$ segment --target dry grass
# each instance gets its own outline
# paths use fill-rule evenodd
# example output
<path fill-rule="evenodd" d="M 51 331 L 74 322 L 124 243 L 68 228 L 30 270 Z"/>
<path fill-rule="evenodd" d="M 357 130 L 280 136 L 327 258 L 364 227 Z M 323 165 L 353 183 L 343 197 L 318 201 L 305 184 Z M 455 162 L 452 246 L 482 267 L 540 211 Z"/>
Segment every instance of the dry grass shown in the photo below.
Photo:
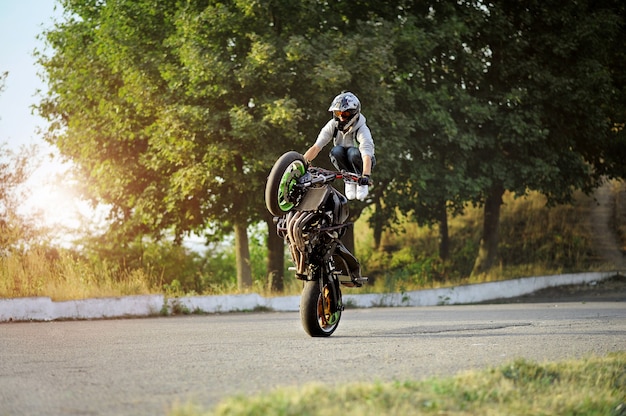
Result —
<path fill-rule="evenodd" d="M 621 243 L 621 249 L 622 253 L 626 253 L 626 183 L 617 181 L 612 183 L 612 190 L 615 202 L 613 208 L 613 227 L 615 228 Z"/>
<path fill-rule="evenodd" d="M 125 269 L 105 261 L 98 263 L 75 257 L 68 252 L 51 254 L 48 250 L 40 249 L 0 256 L 0 298 L 38 297 L 43 296 L 59 301 L 79 299 L 165 293 L 170 296 L 180 296 L 189 294 L 182 289 L 179 282 L 175 280 L 168 284 L 163 283 L 160 275 L 144 269 Z M 254 281 L 253 286 L 243 292 L 238 290 L 236 282 L 209 285 L 200 295 L 221 295 L 237 293 L 257 293 L 267 297 L 288 294 L 298 295 L 302 290 L 302 282 L 295 279 L 286 279 L 284 293 L 278 294 L 271 292 L 266 282 L 259 279 Z"/>
<path fill-rule="evenodd" d="M 141 270 L 120 270 L 105 263 L 96 264 L 77 259 L 67 254 L 61 254 L 57 256 L 51 256 L 49 252 L 44 250 L 31 250 L 23 253 L 12 253 L 7 256 L 0 256 L 0 298 L 47 296 L 56 301 L 103 297 L 159 293 L 162 289 L 153 283 L 155 279 Z"/>
<path fill-rule="evenodd" d="M 175 405 L 169 416 L 228 415 L 232 416 L 255 415 L 317 415 L 322 414 L 347 415 L 419 415 L 423 414 L 446 415 L 582 415 L 590 416 L 621 415 L 626 414 L 626 352 L 621 352 L 602 357 L 597 357 L 554 363 L 539 364 L 523 360 L 518 360 L 498 368 L 464 373 L 453 378 L 371 384 L 353 383 L 337 387 L 312 383 L 299 388 L 282 388 L 266 394 L 251 397 L 239 396 L 226 399 L 210 411 L 205 411 L 192 404 L 181 406 Z"/>
<path fill-rule="evenodd" d="M 405 291 L 502 280 L 522 277 L 605 270 L 614 270 L 615 265 L 604 264 L 594 252 L 589 221 L 589 197 L 579 193 L 573 205 L 562 205 L 550 208 L 546 207 L 546 198 L 536 192 L 524 197 L 517 198 L 511 193 L 505 193 L 501 212 L 499 253 L 498 262 L 488 274 L 475 278 L 469 278 L 478 249 L 482 220 L 482 209 L 468 206 L 463 215 L 448 220 L 451 245 L 450 258 L 444 262 L 438 258 L 438 235 L 436 227 L 420 227 L 409 217 L 403 217 L 399 226 L 383 233 L 379 250 L 374 250 L 373 236 L 365 218 L 358 221 L 355 230 L 357 253 L 365 267 L 366 274 L 373 277 L 373 285 L 366 289 L 375 292 L 385 291 L 390 292 Z M 621 218 L 616 218 L 615 227 L 621 227 L 626 237 L 626 194 L 622 189 L 623 209 Z"/>
<path fill-rule="evenodd" d="M 374 248 L 373 238 L 365 216 L 355 224 L 356 253 L 363 266 L 364 274 L 372 278 L 371 283 L 359 289 L 346 289 L 346 293 L 371 293 L 398 292 L 523 277 L 564 273 L 611 270 L 611 265 L 602 264 L 594 254 L 588 224 L 590 198 L 580 194 L 575 205 L 545 208 L 545 197 L 535 193 L 523 198 L 516 198 L 511 194 L 506 194 L 501 212 L 499 262 L 490 273 L 477 279 L 469 278 L 479 241 L 482 210 L 468 206 L 463 216 L 450 219 L 451 257 L 446 263 L 438 259 L 437 228 L 420 227 L 409 218 L 404 218 L 398 228 L 384 232 L 379 250 Z M 0 298 L 47 296 L 55 300 L 161 293 L 183 296 L 186 292 L 176 280 L 167 285 L 151 270 L 127 270 L 103 261 L 96 263 L 77 258 L 64 252 L 53 255 L 47 250 L 32 250 L 19 254 L 0 255 Z M 613 227 L 620 233 L 626 250 L 626 186 L 622 183 L 614 183 L 615 206 Z M 235 282 L 208 285 L 199 295 L 239 293 Z M 286 274 L 284 295 L 298 295 L 302 288 L 301 282 Z M 247 292 L 254 292 L 266 296 L 276 296 L 269 289 L 266 279 L 259 278 Z"/>

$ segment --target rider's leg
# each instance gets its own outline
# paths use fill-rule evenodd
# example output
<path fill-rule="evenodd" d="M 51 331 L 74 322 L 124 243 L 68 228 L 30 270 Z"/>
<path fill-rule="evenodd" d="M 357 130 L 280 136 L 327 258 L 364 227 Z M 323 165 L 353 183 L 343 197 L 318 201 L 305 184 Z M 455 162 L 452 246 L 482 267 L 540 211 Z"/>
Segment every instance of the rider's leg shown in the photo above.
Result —
<path fill-rule="evenodd" d="M 329 155 L 331 161 L 338 170 L 343 170 L 359 174 L 361 174 L 363 170 L 363 163 L 360 151 L 357 147 L 345 147 L 337 145 L 332 148 Z M 375 157 L 372 155 L 372 169 L 376 163 Z"/>
<path fill-rule="evenodd" d="M 348 157 L 353 167 L 352 171 L 360 175 L 362 174 L 363 170 L 363 163 L 361 154 L 359 149 L 355 147 L 348 148 Z M 356 188 L 356 198 L 360 200 L 365 200 L 369 192 L 369 185 L 358 185 Z"/>
<path fill-rule="evenodd" d="M 347 171 L 351 170 L 351 165 L 348 158 L 347 150 L 348 148 L 341 146 L 335 146 L 330 150 L 330 154 L 329 156 L 332 163 L 336 168 L 338 170 L 343 170 Z"/>
<path fill-rule="evenodd" d="M 352 167 L 349 171 L 359 174 L 363 173 L 363 163 L 361 154 L 359 149 L 355 147 L 347 148 L 347 158 L 349 163 Z M 371 159 L 372 164 L 371 167 L 372 169 L 376 164 L 376 160 L 375 156 L 372 156 Z"/>
<path fill-rule="evenodd" d="M 334 146 L 330 152 L 330 159 L 334 166 L 339 170 L 349 171 L 353 171 L 353 167 L 348 157 L 348 151 L 353 148 L 348 148 L 341 146 Z M 352 200 L 356 198 L 357 186 L 355 182 L 348 181 L 344 182 L 345 186 L 345 195 L 347 199 Z"/>
<path fill-rule="evenodd" d="M 349 147 L 346 151 L 348 162 L 350 167 L 348 170 L 352 172 L 356 173 L 360 175 L 363 170 L 363 163 L 360 151 L 357 147 Z"/>

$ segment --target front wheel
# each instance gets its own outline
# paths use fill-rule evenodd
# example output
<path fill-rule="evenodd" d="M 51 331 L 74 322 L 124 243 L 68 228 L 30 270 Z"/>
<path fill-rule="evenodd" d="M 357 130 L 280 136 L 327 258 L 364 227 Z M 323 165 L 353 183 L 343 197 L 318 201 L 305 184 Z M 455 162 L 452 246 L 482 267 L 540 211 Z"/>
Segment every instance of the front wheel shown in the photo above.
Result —
<path fill-rule="evenodd" d="M 265 200 L 268 211 L 273 215 L 278 217 L 284 215 L 293 209 L 298 202 L 302 195 L 298 195 L 298 191 L 295 186 L 299 178 L 305 174 L 306 170 L 306 163 L 303 156 L 295 151 L 291 151 L 282 155 L 275 163 L 268 177 L 265 190 Z"/>
<path fill-rule="evenodd" d="M 300 314 L 303 327 L 308 334 L 313 337 L 328 337 L 335 331 L 339 323 L 342 314 L 341 295 L 340 291 L 335 297 L 334 291 L 339 289 L 330 282 L 325 281 L 321 288 L 319 281 L 305 281 L 300 304 Z"/>

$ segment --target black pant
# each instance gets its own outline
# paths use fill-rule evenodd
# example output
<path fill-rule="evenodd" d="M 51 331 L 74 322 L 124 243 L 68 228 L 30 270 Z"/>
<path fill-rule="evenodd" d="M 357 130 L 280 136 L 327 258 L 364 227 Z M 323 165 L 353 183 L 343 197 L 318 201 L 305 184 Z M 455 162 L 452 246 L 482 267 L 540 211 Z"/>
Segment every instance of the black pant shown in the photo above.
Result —
<path fill-rule="evenodd" d="M 363 163 L 360 151 L 357 147 L 352 147 L 334 146 L 330 152 L 330 159 L 334 166 L 339 170 L 349 171 L 360 175 L 363 171 Z M 372 168 L 374 167 L 376 158 L 372 157 Z"/>

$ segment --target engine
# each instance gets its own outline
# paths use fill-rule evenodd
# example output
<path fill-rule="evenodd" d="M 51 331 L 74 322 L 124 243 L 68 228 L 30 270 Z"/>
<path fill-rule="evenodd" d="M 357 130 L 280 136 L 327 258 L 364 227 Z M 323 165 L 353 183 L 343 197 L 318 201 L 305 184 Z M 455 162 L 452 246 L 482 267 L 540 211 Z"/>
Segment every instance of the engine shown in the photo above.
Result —
<path fill-rule="evenodd" d="M 304 200 L 300 203 L 297 209 L 290 212 L 278 221 L 277 226 L 278 234 L 287 241 L 291 255 L 296 267 L 296 273 L 299 278 L 305 279 L 309 271 L 308 266 L 318 267 L 328 262 L 337 243 L 346 230 L 343 225 L 347 220 L 349 214 L 346 197 L 330 186 L 325 186 L 319 188 L 311 189 Z"/>

